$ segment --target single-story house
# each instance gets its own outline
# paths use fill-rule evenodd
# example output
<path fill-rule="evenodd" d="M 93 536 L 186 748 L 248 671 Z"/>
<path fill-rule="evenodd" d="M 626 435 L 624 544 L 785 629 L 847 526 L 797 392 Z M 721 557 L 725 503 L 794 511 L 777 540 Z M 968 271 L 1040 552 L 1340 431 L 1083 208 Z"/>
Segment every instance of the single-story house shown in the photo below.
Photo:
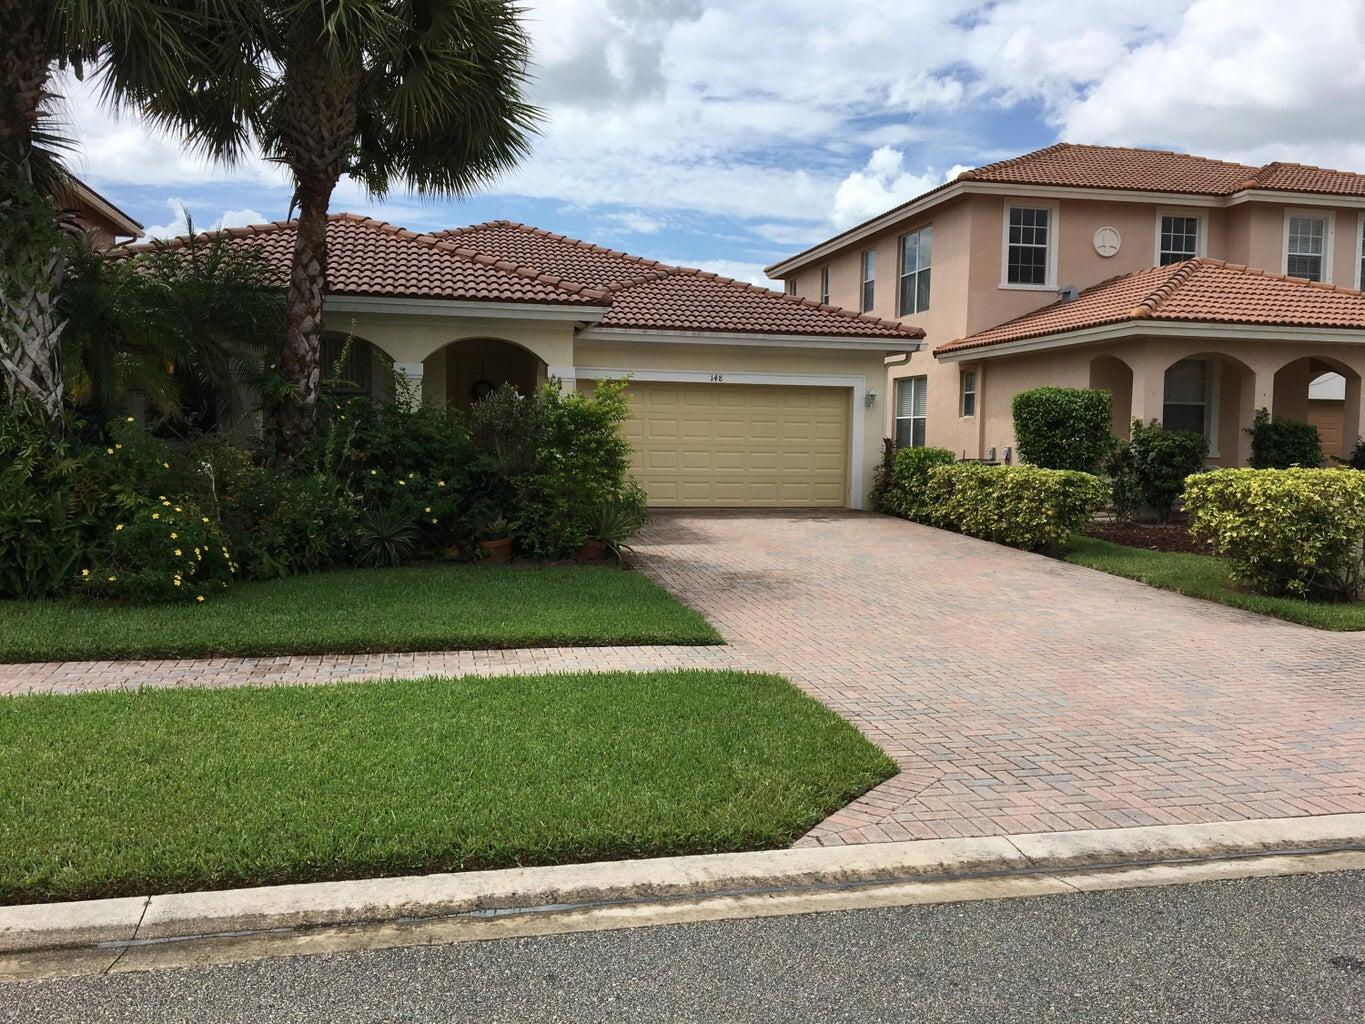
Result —
<path fill-rule="evenodd" d="M 525 391 L 553 378 L 566 388 L 591 389 L 599 378 L 628 378 L 632 414 L 626 430 L 634 448 L 633 473 L 656 506 L 864 507 L 883 443 L 885 359 L 921 348 L 922 329 L 763 289 L 700 270 L 672 266 L 504 220 L 424 235 L 354 214 L 338 213 L 329 219 L 324 367 L 347 351 L 345 378 L 362 390 L 379 393 L 392 373 L 407 379 L 427 402 L 463 406 L 506 381 Z M 285 280 L 296 236 L 293 221 L 226 230 L 232 244 L 253 249 L 278 265 Z"/>

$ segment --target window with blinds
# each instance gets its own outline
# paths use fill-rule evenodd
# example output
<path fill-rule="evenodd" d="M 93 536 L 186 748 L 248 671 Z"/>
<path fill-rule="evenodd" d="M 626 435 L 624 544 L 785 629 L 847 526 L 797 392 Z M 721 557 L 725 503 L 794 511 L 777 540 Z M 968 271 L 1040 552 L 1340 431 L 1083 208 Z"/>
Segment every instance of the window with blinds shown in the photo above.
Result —
<path fill-rule="evenodd" d="M 927 377 L 922 376 L 897 379 L 895 391 L 895 442 L 898 447 L 922 447 L 926 442 Z"/>

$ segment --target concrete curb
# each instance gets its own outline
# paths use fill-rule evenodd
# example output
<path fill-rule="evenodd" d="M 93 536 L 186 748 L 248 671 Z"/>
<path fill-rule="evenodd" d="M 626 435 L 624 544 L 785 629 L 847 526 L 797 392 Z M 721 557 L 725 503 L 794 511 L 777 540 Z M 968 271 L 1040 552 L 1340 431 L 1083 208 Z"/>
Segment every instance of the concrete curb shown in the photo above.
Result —
<path fill-rule="evenodd" d="M 19 954 L 48 950 L 342 925 L 371 925 L 503 912 L 574 912 L 595 906 L 789 892 L 793 890 L 1069 871 L 1093 867 L 1128 868 L 1198 859 L 1243 857 L 1279 851 L 1311 852 L 1365 848 L 1365 813 L 1314 817 L 907 842 L 835 848 L 808 848 L 295 885 L 0 908 L 0 953 Z"/>

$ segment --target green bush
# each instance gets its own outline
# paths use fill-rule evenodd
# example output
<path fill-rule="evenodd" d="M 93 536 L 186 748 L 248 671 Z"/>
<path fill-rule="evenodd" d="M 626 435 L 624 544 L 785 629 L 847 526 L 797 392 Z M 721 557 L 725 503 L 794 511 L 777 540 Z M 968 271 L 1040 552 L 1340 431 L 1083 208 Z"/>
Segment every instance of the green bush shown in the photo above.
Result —
<path fill-rule="evenodd" d="M 929 510 L 926 491 L 930 471 L 936 466 L 953 464 L 957 459 L 950 450 L 931 447 L 906 447 L 896 451 L 889 478 L 879 509 L 884 512 L 914 521 L 927 522 Z"/>
<path fill-rule="evenodd" d="M 1093 473 L 1113 449 L 1112 420 L 1112 396 L 1107 390 L 1040 387 L 1015 394 L 1012 406 L 1016 446 L 1021 457 L 1030 464 L 1042 468 Z"/>
<path fill-rule="evenodd" d="M 1209 543 L 1216 554 L 1230 559 L 1235 580 L 1262 594 L 1351 601 L 1360 597 L 1365 576 L 1365 475 L 1341 470 L 1295 468 L 1275 470 L 1227 469 L 1194 476 L 1188 481 L 1184 500 L 1192 535 Z"/>
<path fill-rule="evenodd" d="M 1119 443 L 1106 468 L 1111 480 L 1111 496 L 1116 512 L 1124 519 L 1135 519 L 1144 504 L 1150 506 L 1162 522 L 1168 521 L 1190 475 L 1204 469 L 1208 453 L 1208 440 L 1202 433 L 1167 430 L 1155 420 L 1146 425 L 1134 419 L 1129 440 Z"/>
<path fill-rule="evenodd" d="M 205 601 L 210 592 L 226 588 L 238 569 L 224 537 L 212 520 L 192 505 L 163 496 L 154 501 L 149 500 L 129 510 L 124 520 L 113 524 L 107 547 L 94 567 L 84 567 L 80 574 L 89 592 L 99 597 L 143 603 L 177 600 Z"/>
<path fill-rule="evenodd" d="M 1258 469 L 1285 469 L 1293 467 L 1314 468 L 1323 466 L 1325 461 L 1317 428 L 1306 423 L 1283 419 L 1271 419 L 1269 411 L 1263 408 L 1256 412 L 1252 426 L 1245 430 L 1251 437 L 1251 467 Z"/>
<path fill-rule="evenodd" d="M 887 496 L 891 486 L 895 460 L 898 450 L 893 439 L 884 436 L 881 456 L 873 475 L 873 481 L 869 496 L 870 504 L 873 510 L 890 513 L 891 511 L 887 506 Z"/>
<path fill-rule="evenodd" d="M 995 466 L 972 463 L 936 466 L 929 471 L 927 493 L 930 517 L 936 524 L 962 533 L 1014 547 L 1035 551 L 1060 547 L 1107 502 L 1107 488 L 1098 477 L 1077 471 L 1044 469 L 1033 466 Z"/>
<path fill-rule="evenodd" d="M 1365 470 L 1365 439 L 1358 438 L 1349 456 L 1344 459 L 1334 457 L 1333 461 L 1357 470 Z"/>

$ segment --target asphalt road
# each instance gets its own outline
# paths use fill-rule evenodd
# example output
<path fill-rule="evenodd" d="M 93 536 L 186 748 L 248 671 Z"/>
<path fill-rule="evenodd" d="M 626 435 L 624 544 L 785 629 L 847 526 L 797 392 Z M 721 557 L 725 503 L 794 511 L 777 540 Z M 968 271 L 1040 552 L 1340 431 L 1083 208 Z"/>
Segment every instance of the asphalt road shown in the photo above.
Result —
<path fill-rule="evenodd" d="M 1360 1022 L 1365 1019 L 1365 873 L 1344 873 L 938 906 L 849 912 L 275 960 L 239 965 L 0 986 L 0 1022 L 329 1022 L 756 1021 L 965 1022 L 1260 1022 Z"/>

